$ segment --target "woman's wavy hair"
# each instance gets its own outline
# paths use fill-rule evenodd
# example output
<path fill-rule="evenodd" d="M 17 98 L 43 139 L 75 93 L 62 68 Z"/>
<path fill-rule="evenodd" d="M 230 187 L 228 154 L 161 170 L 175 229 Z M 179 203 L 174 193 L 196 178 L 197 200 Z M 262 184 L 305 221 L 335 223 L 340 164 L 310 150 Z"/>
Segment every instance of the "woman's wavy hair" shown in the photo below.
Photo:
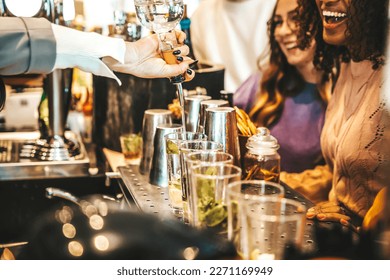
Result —
<path fill-rule="evenodd" d="M 301 91 L 302 91 L 306 83 L 296 68 L 288 63 L 287 59 L 280 48 L 278 43 L 275 38 L 275 31 L 276 25 L 273 21 L 276 9 L 276 5 L 271 18 L 268 22 L 268 33 L 270 41 L 270 50 L 271 50 L 268 68 L 264 72 L 259 86 L 259 90 L 255 104 L 250 110 L 249 115 L 256 124 L 258 126 L 269 126 L 278 121 L 282 113 L 286 97 L 296 95 Z M 318 84 L 318 89 L 319 95 L 325 107 L 327 103 L 330 93 L 326 85 L 331 78 L 331 69 L 324 68 L 322 72 L 322 76 L 321 80 Z"/>
<path fill-rule="evenodd" d="M 388 10 L 389 0 L 351 0 L 347 12 L 347 17 L 346 44 L 343 46 L 336 46 L 325 43 L 323 39 L 323 26 L 319 11 L 315 0 L 298 0 L 298 11 L 298 38 L 301 48 L 306 48 L 314 37 L 318 46 L 318 50 L 315 55 L 314 62 L 317 68 L 327 70 L 334 69 L 339 61 L 349 62 L 351 60 L 358 62 L 364 60 L 371 60 L 374 70 L 385 63 L 384 57 L 386 46 L 387 28 Z"/>

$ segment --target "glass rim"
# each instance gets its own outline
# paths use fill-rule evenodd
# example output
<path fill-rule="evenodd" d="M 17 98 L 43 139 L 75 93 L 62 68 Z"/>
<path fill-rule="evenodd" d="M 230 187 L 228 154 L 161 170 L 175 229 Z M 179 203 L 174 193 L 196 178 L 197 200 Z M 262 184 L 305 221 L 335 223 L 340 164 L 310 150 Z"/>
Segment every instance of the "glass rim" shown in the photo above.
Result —
<path fill-rule="evenodd" d="M 188 131 L 184 132 L 171 132 L 165 135 L 164 134 L 164 139 L 174 140 L 191 141 L 191 140 L 182 139 L 178 138 L 169 138 L 170 136 L 177 135 L 200 135 L 203 137 L 200 139 L 193 139 L 196 140 L 207 140 L 207 138 L 208 138 L 206 134 L 201 132 L 193 132 Z"/>
<path fill-rule="evenodd" d="M 240 184 L 246 183 L 249 184 L 258 184 L 265 183 L 275 187 L 281 190 L 280 196 L 281 194 L 283 199 L 285 195 L 285 191 L 284 188 L 281 184 L 269 181 L 263 180 L 238 180 L 240 181 L 235 181 L 228 184 L 226 190 L 227 192 L 227 196 L 233 195 L 245 200 L 252 199 L 256 199 L 260 197 L 270 196 L 271 197 L 278 197 L 277 194 L 268 194 L 262 195 L 248 194 L 244 194 L 239 191 L 234 190 L 233 188 Z"/>
<path fill-rule="evenodd" d="M 232 164 L 234 163 L 234 159 L 233 155 L 229 154 L 229 153 L 218 150 L 199 150 L 187 153 L 182 153 L 184 158 L 184 162 L 186 162 L 189 167 L 192 167 L 209 163 L 212 163 L 220 165 Z M 191 157 L 195 155 L 208 154 L 210 153 L 215 154 L 225 155 L 229 156 L 229 158 L 217 161 L 206 161 L 199 159 L 192 159 Z"/>
<path fill-rule="evenodd" d="M 199 161 L 199 159 L 194 160 L 189 157 L 191 157 L 195 155 L 198 155 L 212 153 L 220 155 L 227 155 L 233 162 L 234 158 L 233 155 L 230 154 L 226 152 L 217 150 L 198 150 L 196 151 L 195 151 L 185 154 L 184 157 L 187 161 Z M 223 160 L 225 161 L 220 161 L 222 162 L 229 161 L 227 160 Z M 213 163 L 217 163 L 215 162 L 210 162 Z"/>
<path fill-rule="evenodd" d="M 201 101 L 211 100 L 212 98 L 211 96 L 205 95 L 194 94 L 192 95 L 187 96 L 186 95 L 185 100 L 203 100 Z"/>
<path fill-rule="evenodd" d="M 209 140 L 195 139 L 193 140 L 183 140 L 179 145 L 179 150 L 183 149 L 186 150 L 194 150 L 190 148 L 187 148 L 181 146 L 188 144 L 189 143 L 204 143 L 217 144 L 217 146 L 223 149 L 223 144 L 220 143 L 215 141 Z M 210 150 L 208 149 L 198 149 L 201 150 Z"/>
<path fill-rule="evenodd" d="M 134 137 L 138 137 L 142 138 L 142 137 L 141 133 L 136 133 L 128 132 L 130 133 L 126 133 L 120 134 L 120 136 L 118 137 L 123 138 Z"/>
<path fill-rule="evenodd" d="M 154 0 L 134 0 L 134 3 L 143 3 L 152 1 Z M 173 0 L 173 2 L 177 2 L 180 3 L 184 1 L 182 0 Z"/>
<path fill-rule="evenodd" d="M 234 177 L 238 175 L 241 177 L 242 173 L 242 169 L 239 167 L 233 164 L 227 164 L 209 163 L 206 163 L 197 165 L 190 167 L 191 172 L 191 176 L 195 176 L 200 177 L 204 179 L 228 179 Z M 212 175 L 197 173 L 193 171 L 197 169 L 198 168 L 205 168 L 203 167 L 208 167 L 231 168 L 231 170 L 235 170 L 235 173 L 224 174 L 222 175 Z"/>

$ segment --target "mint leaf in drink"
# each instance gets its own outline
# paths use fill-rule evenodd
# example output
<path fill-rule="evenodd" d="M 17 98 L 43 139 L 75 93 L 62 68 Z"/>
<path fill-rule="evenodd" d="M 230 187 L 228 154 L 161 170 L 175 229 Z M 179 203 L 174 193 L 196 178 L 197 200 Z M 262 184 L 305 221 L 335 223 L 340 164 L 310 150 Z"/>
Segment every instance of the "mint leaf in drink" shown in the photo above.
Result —
<path fill-rule="evenodd" d="M 215 201 L 216 193 L 216 179 L 212 178 L 208 179 L 204 178 L 198 178 L 196 185 L 196 190 L 198 199 L 197 204 L 199 222 L 204 224 L 209 227 L 215 227 L 222 224 L 227 218 L 227 209 L 225 205 L 223 205 L 221 201 Z M 204 174 L 207 175 L 214 175 L 218 173 L 216 167 L 209 167 Z"/>
<path fill-rule="evenodd" d="M 167 154 L 179 154 L 179 149 L 177 144 L 171 140 L 167 140 L 167 144 L 166 149 Z"/>
<path fill-rule="evenodd" d="M 227 217 L 227 211 L 226 206 L 217 203 L 209 210 L 205 213 L 205 222 L 208 227 L 214 227 L 222 223 Z"/>

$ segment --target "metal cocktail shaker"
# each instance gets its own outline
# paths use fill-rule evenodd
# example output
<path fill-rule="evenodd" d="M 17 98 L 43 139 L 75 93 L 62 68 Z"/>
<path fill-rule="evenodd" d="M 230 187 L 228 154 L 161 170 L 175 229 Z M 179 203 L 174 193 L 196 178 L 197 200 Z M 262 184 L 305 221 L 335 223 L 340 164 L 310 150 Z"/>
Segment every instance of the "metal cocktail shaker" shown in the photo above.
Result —
<path fill-rule="evenodd" d="M 199 129 L 198 132 L 202 132 L 203 133 L 205 132 L 206 116 L 206 109 L 211 108 L 227 106 L 229 106 L 229 105 L 228 101 L 224 100 L 220 100 L 213 99 L 209 100 L 206 100 L 201 102 L 200 115 Z"/>
<path fill-rule="evenodd" d="M 168 110 L 162 109 L 150 109 L 145 111 L 143 121 L 142 137 L 143 139 L 143 151 L 141 160 L 139 168 L 140 173 L 144 175 L 148 175 L 150 171 L 154 150 L 154 140 L 156 129 L 159 124 L 172 124 L 172 112 Z"/>
<path fill-rule="evenodd" d="M 152 163 L 150 173 L 149 179 L 151 184 L 156 185 L 162 187 L 168 187 L 168 174 L 167 157 L 166 150 L 165 135 L 170 133 L 181 132 L 183 131 L 182 125 L 178 124 L 172 124 L 166 123 L 168 124 L 161 124 L 157 126 L 155 135 L 154 140 L 154 150 Z"/>
<path fill-rule="evenodd" d="M 205 95 L 192 95 L 185 97 L 185 103 L 184 110 L 186 117 L 186 131 L 193 132 L 197 132 L 199 127 L 200 119 L 201 102 L 212 99 L 210 98 L 212 97 Z"/>
<path fill-rule="evenodd" d="M 210 141 L 218 142 L 222 144 L 224 148 L 224 152 L 231 154 L 234 158 L 234 164 L 237 166 L 241 166 L 241 158 L 239 145 L 236 115 L 234 108 L 228 107 L 218 107 L 216 108 L 210 108 L 206 109 L 205 133 Z"/>

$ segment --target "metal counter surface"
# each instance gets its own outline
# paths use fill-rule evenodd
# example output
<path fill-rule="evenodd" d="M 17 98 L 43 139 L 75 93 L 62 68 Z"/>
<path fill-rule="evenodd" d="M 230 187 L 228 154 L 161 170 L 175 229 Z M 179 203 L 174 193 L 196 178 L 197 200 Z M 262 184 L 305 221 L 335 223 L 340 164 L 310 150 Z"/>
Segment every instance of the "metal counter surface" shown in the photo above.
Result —
<path fill-rule="evenodd" d="M 149 178 L 139 173 L 139 165 L 131 165 L 129 166 L 123 166 L 117 167 L 123 181 L 125 190 L 122 189 L 125 195 L 130 194 L 132 199 L 140 211 L 147 213 L 150 213 L 158 215 L 163 218 L 179 219 L 174 216 L 168 202 L 168 189 L 163 187 L 156 186 L 149 183 Z M 316 222 L 307 219 L 304 235 L 304 239 L 302 251 L 308 254 L 313 253 L 316 249 L 316 242 L 314 234 L 315 226 Z M 312 202 L 285 184 L 281 183 L 285 189 L 285 197 L 295 200 L 300 202 L 308 208 L 314 205 Z M 131 201 L 128 197 L 127 201 Z"/>
<path fill-rule="evenodd" d="M 129 192 L 138 208 L 141 212 L 156 214 L 162 217 L 167 218 L 176 218 L 173 214 L 169 205 L 168 198 L 168 188 L 165 188 L 153 185 L 148 182 L 149 178 L 139 173 L 138 168 L 140 167 L 137 165 L 132 165 L 128 166 L 119 166 L 118 169 L 119 172 L 127 190 Z"/>
<path fill-rule="evenodd" d="M 65 138 L 74 140 L 80 146 L 80 157 L 76 159 L 59 161 L 40 161 L 27 158 L 19 158 L 19 150 L 15 149 L 15 147 L 19 147 L 22 143 L 39 139 L 40 135 L 38 131 L 31 132 L 6 132 L 0 133 L 0 182 L 5 181 L 57 178 L 76 177 L 89 176 L 88 170 L 91 164 L 89 156 L 90 154 L 87 150 L 85 145 L 79 135 L 71 131 L 65 131 Z"/>

